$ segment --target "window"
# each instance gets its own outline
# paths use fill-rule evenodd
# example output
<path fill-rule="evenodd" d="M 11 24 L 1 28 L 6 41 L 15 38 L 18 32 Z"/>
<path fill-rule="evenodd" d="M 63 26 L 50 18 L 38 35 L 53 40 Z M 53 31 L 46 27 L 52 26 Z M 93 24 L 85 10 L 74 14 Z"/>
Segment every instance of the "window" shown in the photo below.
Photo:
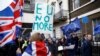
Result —
<path fill-rule="evenodd" d="M 93 21 L 94 23 L 94 27 L 96 24 L 100 24 L 100 19 L 98 18 L 96 19 L 94 19 Z"/>
<path fill-rule="evenodd" d="M 71 0 L 71 3 L 72 9 L 71 13 L 75 11 L 88 5 L 95 1 L 96 0 Z"/>
<path fill-rule="evenodd" d="M 79 7 L 80 5 L 80 0 L 72 0 L 73 8 L 73 10 Z"/>
<path fill-rule="evenodd" d="M 27 12 L 33 12 L 34 10 L 34 0 L 24 0 L 24 11 Z"/>
<path fill-rule="evenodd" d="M 98 19 L 94 19 L 93 21 L 93 25 L 95 28 L 97 24 L 100 24 L 100 18 L 96 18 Z M 100 43 L 100 34 L 96 34 L 95 37 L 94 41 L 98 41 L 97 42 L 99 41 Z"/>

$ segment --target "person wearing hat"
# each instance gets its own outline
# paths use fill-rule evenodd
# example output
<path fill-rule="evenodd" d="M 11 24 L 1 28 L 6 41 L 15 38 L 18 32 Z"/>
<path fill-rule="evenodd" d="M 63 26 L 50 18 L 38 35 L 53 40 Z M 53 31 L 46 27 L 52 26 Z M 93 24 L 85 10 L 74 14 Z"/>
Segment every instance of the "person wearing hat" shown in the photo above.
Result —
<path fill-rule="evenodd" d="M 42 35 L 44 35 L 39 33 L 36 33 L 32 34 L 32 35 L 29 40 L 30 40 L 31 44 L 28 45 L 26 49 L 22 55 L 23 56 L 51 56 L 51 53 L 50 53 L 48 48 L 45 43 L 44 38 Z"/>

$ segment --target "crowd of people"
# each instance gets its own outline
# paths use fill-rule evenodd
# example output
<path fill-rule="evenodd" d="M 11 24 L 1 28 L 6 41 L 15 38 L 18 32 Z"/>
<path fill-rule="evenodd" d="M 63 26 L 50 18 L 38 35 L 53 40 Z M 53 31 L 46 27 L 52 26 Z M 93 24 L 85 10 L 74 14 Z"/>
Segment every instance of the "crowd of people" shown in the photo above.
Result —
<path fill-rule="evenodd" d="M 91 43 L 92 39 L 91 35 L 87 34 L 85 34 L 80 38 L 76 35 L 78 34 L 73 33 L 69 36 L 71 37 L 62 37 L 61 39 L 57 39 L 55 40 L 52 38 L 45 38 L 45 37 L 44 35 L 39 33 L 36 33 L 32 35 L 29 39 L 27 38 L 17 38 L 13 41 L 9 43 L 2 47 L 0 47 L 0 56 L 29 56 L 27 55 L 32 56 L 34 56 L 35 53 L 33 52 L 37 52 L 40 56 L 79 56 L 77 55 L 84 56 L 92 56 L 92 45 Z M 36 51 L 34 47 L 35 44 L 38 44 L 35 46 L 39 47 L 37 48 L 38 50 Z"/>
<path fill-rule="evenodd" d="M 92 56 L 92 42 L 91 44 L 92 39 L 91 35 L 84 34 L 81 39 L 76 35 L 78 34 L 70 34 L 72 35 L 68 38 L 62 38 L 59 42 L 58 40 L 58 44 L 61 44 L 57 46 L 63 46 L 63 50 L 59 52 L 62 52 L 62 56 Z"/>

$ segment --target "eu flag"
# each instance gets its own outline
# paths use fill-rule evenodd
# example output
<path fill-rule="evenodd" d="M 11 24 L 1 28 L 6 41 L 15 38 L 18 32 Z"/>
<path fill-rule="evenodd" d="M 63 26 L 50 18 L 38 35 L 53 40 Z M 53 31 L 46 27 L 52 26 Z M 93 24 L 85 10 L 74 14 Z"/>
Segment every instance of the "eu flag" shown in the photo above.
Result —
<path fill-rule="evenodd" d="M 62 25 L 61 29 L 64 35 L 66 34 L 65 30 L 66 30 L 64 25 L 63 27 Z"/>
<path fill-rule="evenodd" d="M 75 20 L 71 22 L 71 25 L 70 25 L 74 33 L 75 32 L 76 32 L 81 29 L 81 26 L 80 21 L 77 17 Z"/>
<path fill-rule="evenodd" d="M 100 34 L 100 24 L 96 25 L 96 27 L 94 29 L 94 34 Z"/>
<path fill-rule="evenodd" d="M 76 32 L 81 29 L 80 20 L 77 18 L 69 24 L 65 26 L 65 32 L 68 33 Z"/>
<path fill-rule="evenodd" d="M 70 34 L 71 33 L 76 32 L 81 29 L 80 20 L 77 18 L 69 24 L 61 27 L 61 30 L 64 32 L 62 33 L 68 37 Z"/>

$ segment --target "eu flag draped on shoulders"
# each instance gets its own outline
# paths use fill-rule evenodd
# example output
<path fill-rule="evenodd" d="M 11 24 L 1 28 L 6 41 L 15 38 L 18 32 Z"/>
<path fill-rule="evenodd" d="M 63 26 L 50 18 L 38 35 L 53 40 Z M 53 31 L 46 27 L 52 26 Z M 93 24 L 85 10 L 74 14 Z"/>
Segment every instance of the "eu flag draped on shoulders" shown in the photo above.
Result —
<path fill-rule="evenodd" d="M 100 24 L 96 25 L 96 27 L 94 29 L 94 36 L 96 34 L 100 34 Z"/>

